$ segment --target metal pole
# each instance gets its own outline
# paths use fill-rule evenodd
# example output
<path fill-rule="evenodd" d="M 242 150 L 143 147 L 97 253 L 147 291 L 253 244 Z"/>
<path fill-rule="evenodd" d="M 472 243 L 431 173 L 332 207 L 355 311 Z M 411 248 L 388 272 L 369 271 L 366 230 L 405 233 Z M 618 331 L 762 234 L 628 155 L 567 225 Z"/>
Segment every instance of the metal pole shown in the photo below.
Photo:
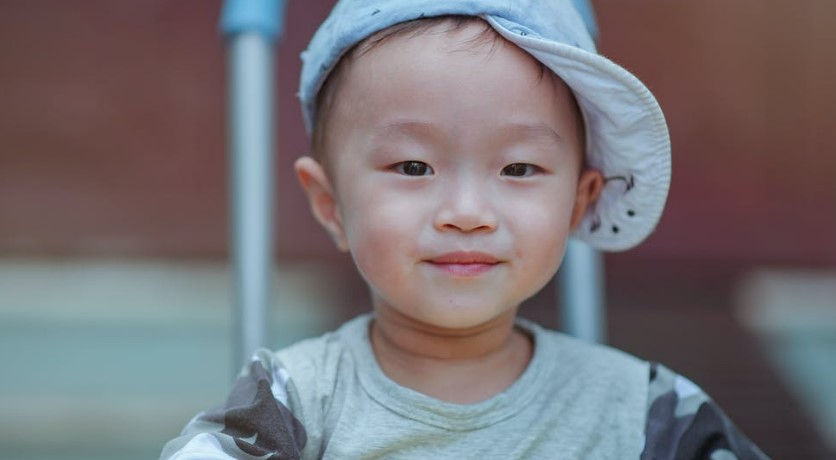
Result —
<path fill-rule="evenodd" d="M 275 0 L 229 0 L 225 3 L 221 21 L 221 28 L 228 41 L 229 113 L 228 141 L 232 244 L 232 254 L 234 271 L 235 343 L 234 363 L 236 371 L 248 361 L 256 349 L 267 345 L 267 331 L 270 300 L 270 279 L 273 265 L 274 229 L 273 221 L 274 193 L 273 159 L 274 151 L 274 42 L 280 31 L 285 1 Z"/>
<path fill-rule="evenodd" d="M 599 343 L 606 343 L 606 317 L 604 301 L 604 288 L 603 259 L 600 253 L 582 242 L 574 240 L 570 240 L 567 246 L 565 261 L 559 272 L 559 289 L 562 307 L 561 323 L 565 331 L 569 334 L 587 341 Z"/>
<path fill-rule="evenodd" d="M 561 299 L 559 310 L 563 329 L 569 334 L 587 341 L 601 343 L 606 343 L 606 316 L 605 312 L 603 258 L 601 254 L 582 242 L 571 240 L 568 243 L 564 262 L 558 274 L 559 278 L 558 286 Z M 583 18 L 590 33 L 597 42 L 598 29 L 593 8 L 589 0 L 574 0 L 574 5 Z"/>

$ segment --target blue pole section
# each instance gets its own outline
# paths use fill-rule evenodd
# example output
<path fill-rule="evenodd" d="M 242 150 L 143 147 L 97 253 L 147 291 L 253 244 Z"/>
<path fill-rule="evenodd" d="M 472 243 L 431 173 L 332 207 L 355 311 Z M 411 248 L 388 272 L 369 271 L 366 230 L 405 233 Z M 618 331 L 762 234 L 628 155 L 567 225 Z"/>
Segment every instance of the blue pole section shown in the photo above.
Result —
<path fill-rule="evenodd" d="M 603 259 L 600 253 L 580 241 L 570 240 L 568 244 L 564 262 L 558 274 L 559 278 L 558 287 L 561 300 L 560 316 L 563 329 L 569 334 L 587 341 L 601 343 L 606 343 L 606 317 L 605 312 Z M 598 39 L 598 29 L 593 8 L 589 0 L 573 0 L 574 5 L 581 15 L 594 39 Z"/>
<path fill-rule="evenodd" d="M 601 254 L 583 242 L 571 239 L 568 243 L 564 262 L 559 272 L 559 280 L 558 284 L 561 297 L 561 323 L 565 331 L 571 335 L 590 342 L 606 343 L 606 318 L 604 300 L 604 288 L 603 263 Z"/>
<path fill-rule="evenodd" d="M 269 323 L 270 283 L 273 269 L 274 228 L 273 215 L 275 186 L 273 173 L 274 153 L 274 42 L 281 35 L 285 2 L 280 0 L 226 0 L 221 19 L 221 29 L 227 40 L 229 92 L 228 147 L 233 269 L 234 273 L 235 341 L 234 363 L 236 371 L 247 363 L 255 350 L 267 345 L 267 328 Z"/>

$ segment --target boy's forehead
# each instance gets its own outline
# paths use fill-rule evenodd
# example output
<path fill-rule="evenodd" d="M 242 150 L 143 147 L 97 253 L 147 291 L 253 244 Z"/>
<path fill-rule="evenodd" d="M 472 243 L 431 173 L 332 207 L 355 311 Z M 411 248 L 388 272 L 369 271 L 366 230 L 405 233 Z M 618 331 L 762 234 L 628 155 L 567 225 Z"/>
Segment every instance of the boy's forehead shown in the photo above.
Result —
<path fill-rule="evenodd" d="M 349 74 L 358 73 L 362 75 L 361 84 L 371 79 L 377 84 L 399 83 L 387 81 L 384 77 L 410 69 L 400 75 L 407 77 L 426 77 L 427 83 L 442 84 L 468 77 L 474 77 L 473 72 L 498 67 L 502 68 L 513 67 L 518 68 L 517 78 L 524 78 L 525 72 L 539 67 L 538 61 L 523 50 L 506 41 L 482 21 L 476 20 L 451 27 L 449 21 L 436 21 L 420 25 L 419 29 L 383 31 L 385 35 L 373 36 L 353 53 L 343 58 Z M 474 78 L 470 81 L 475 85 L 479 80 Z M 445 75 L 447 80 L 440 79 L 440 75 Z"/>
<path fill-rule="evenodd" d="M 387 55 L 400 57 L 401 65 L 412 65 L 410 57 L 417 54 L 466 53 L 481 54 L 488 58 L 498 47 L 505 46 L 516 47 L 508 42 L 483 20 L 477 17 L 452 17 L 424 18 L 394 25 L 372 34 L 362 40 L 339 59 L 324 88 L 330 90 L 340 86 L 345 75 L 358 67 L 363 68 L 368 66 L 368 56 L 383 53 Z M 423 61 L 424 66 L 434 66 L 439 63 Z M 528 56 L 532 62 L 537 62 L 535 58 Z"/>
<path fill-rule="evenodd" d="M 341 59 L 337 66 L 342 71 L 336 72 L 334 80 L 341 80 L 345 78 L 345 74 L 357 69 L 363 74 L 377 59 L 368 59 L 372 55 L 384 54 L 386 59 L 398 61 L 401 66 L 413 67 L 420 73 L 441 67 L 457 66 L 462 72 L 462 76 L 466 77 L 469 71 L 493 64 L 498 51 L 514 54 L 517 59 L 513 63 L 514 67 L 520 70 L 517 75 L 523 75 L 528 69 L 538 69 L 538 84 L 548 75 L 563 85 L 563 81 L 535 58 L 512 43 L 506 40 L 484 21 L 477 17 L 445 17 L 418 20 L 396 25 L 373 34 L 362 41 Z M 466 55 L 479 56 L 479 60 L 464 59 Z M 511 63 L 504 59 L 502 64 L 507 66 Z"/>

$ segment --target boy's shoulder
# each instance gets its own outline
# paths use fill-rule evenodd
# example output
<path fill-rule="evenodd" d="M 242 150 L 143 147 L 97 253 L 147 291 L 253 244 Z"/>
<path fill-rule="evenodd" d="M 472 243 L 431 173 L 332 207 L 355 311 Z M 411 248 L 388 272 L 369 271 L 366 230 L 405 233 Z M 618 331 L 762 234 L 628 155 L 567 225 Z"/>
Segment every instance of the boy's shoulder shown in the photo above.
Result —
<path fill-rule="evenodd" d="M 345 355 L 359 346 L 370 323 L 371 319 L 371 314 L 364 314 L 345 322 L 336 329 L 315 337 L 305 339 L 278 350 L 271 352 L 274 358 L 295 377 L 297 373 L 306 374 L 314 373 L 319 374 L 324 370 L 333 370 L 344 358 L 352 359 L 351 355 Z"/>
<path fill-rule="evenodd" d="M 368 365 L 375 358 L 362 355 L 370 346 L 364 344 L 371 319 L 371 314 L 364 314 L 347 321 L 336 329 L 315 337 L 308 338 L 278 350 L 269 352 L 269 365 L 279 370 L 286 378 L 284 383 L 290 394 L 290 404 L 296 410 L 315 407 L 321 408 L 328 407 L 333 399 L 343 392 L 344 388 L 355 383 L 357 369 Z M 299 414 L 308 419 L 315 414 Z M 316 414 L 316 419 L 323 414 Z"/>
<path fill-rule="evenodd" d="M 646 383 L 650 374 L 650 363 L 626 352 L 609 346 L 585 341 L 558 331 L 550 330 L 534 322 L 521 318 L 517 318 L 517 326 L 531 335 L 535 341 L 535 353 L 547 353 L 562 369 L 571 369 L 574 374 L 600 378 L 616 377 L 621 374 L 633 374 Z"/>

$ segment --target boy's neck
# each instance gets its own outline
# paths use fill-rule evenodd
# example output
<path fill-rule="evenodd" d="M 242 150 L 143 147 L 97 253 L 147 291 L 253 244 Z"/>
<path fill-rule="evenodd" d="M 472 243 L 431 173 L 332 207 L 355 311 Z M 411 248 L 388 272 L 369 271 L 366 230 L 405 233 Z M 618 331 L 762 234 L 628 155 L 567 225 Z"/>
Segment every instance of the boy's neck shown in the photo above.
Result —
<path fill-rule="evenodd" d="M 484 324 L 466 329 L 444 329 L 421 323 L 391 310 L 385 312 L 378 310 L 371 328 L 371 341 L 376 358 L 385 375 L 399 384 L 443 401 L 464 404 L 474 403 L 490 398 L 511 386 L 523 372 L 531 359 L 533 348 L 531 338 L 514 327 L 516 308 Z"/>

